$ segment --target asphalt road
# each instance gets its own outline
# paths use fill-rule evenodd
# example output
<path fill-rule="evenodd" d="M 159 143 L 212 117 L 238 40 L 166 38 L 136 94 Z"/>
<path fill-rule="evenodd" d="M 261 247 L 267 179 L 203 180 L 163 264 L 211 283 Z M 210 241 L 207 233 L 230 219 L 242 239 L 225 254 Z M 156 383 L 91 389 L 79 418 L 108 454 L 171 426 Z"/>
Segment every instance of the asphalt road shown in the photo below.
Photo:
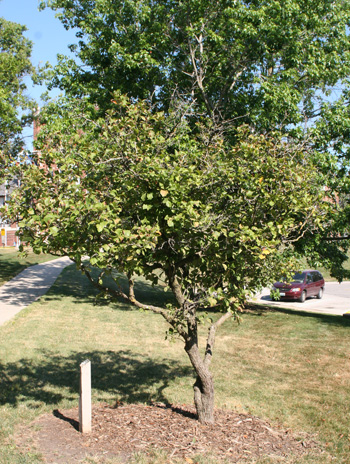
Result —
<path fill-rule="evenodd" d="M 307 312 L 324 314 L 341 315 L 347 312 L 350 312 L 350 282 L 343 282 L 340 284 L 336 282 L 326 282 L 325 291 L 322 299 L 310 298 L 303 303 L 295 301 L 280 301 L 276 302 L 272 301 L 269 295 L 269 288 L 265 289 L 252 300 L 257 303 L 300 311 Z"/>
<path fill-rule="evenodd" d="M 350 282 L 346 281 L 339 284 L 338 282 L 327 282 L 325 292 L 326 290 L 327 294 L 350 299 Z"/>

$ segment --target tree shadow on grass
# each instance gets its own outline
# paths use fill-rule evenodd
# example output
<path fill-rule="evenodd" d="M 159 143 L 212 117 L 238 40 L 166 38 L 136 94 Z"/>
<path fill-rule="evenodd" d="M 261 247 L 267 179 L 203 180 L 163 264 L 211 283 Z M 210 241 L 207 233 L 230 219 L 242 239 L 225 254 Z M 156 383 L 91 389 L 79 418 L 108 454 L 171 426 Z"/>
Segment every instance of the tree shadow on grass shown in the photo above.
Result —
<path fill-rule="evenodd" d="M 15 261 L 11 262 L 11 261 L 0 260 L 0 282 L 5 282 L 19 274 L 21 272 L 28 267 L 34 265 L 32 264 L 34 263 L 25 261 L 20 263 Z"/>
<path fill-rule="evenodd" d="M 192 369 L 188 366 L 184 366 L 173 360 L 156 361 L 148 357 L 127 350 L 116 352 L 110 351 L 74 352 L 70 357 L 65 357 L 44 351 L 38 360 L 23 358 L 16 362 L 5 364 L 0 364 L 0 405 L 9 404 L 14 406 L 23 402 L 43 402 L 48 405 L 56 406 L 62 400 L 75 400 L 79 392 L 80 370 L 80 363 L 87 359 L 91 361 L 92 388 L 95 393 L 95 401 L 102 401 L 105 394 L 109 394 L 114 400 L 131 403 L 139 402 L 146 403 L 151 401 L 169 403 L 163 391 L 175 378 L 192 376 Z"/>
<path fill-rule="evenodd" d="M 252 315 L 259 316 L 270 313 L 282 313 L 290 315 L 312 318 L 316 319 L 318 322 L 341 327 L 350 327 L 350 318 L 339 315 L 331 315 L 297 310 L 277 307 L 273 307 L 264 305 L 254 304 L 249 304 L 246 308 L 247 312 Z"/>
<path fill-rule="evenodd" d="M 110 298 L 107 299 L 99 298 L 99 291 L 90 282 L 85 275 L 81 274 L 74 265 L 64 269 L 54 285 L 47 294 L 45 298 L 48 301 L 60 300 L 64 297 L 72 297 L 75 304 L 86 303 L 115 306 L 120 310 L 130 310 L 134 308 L 122 299 Z M 169 303 L 175 304 L 175 300 L 171 292 L 165 292 L 161 286 L 154 286 L 149 282 L 142 279 L 136 279 L 134 289 L 137 298 L 141 303 L 164 307 Z M 119 277 L 119 283 L 124 292 L 127 292 L 127 278 L 121 275 Z M 112 288 L 117 286 L 112 280 L 107 278 L 107 285 Z M 99 271 L 95 271 L 96 276 Z"/>
<path fill-rule="evenodd" d="M 54 284 L 45 296 L 45 300 L 50 301 L 60 300 L 65 297 L 72 297 L 74 303 L 94 303 L 99 292 L 79 270 L 77 270 L 75 263 L 73 265 L 66 267 L 59 276 Z"/>

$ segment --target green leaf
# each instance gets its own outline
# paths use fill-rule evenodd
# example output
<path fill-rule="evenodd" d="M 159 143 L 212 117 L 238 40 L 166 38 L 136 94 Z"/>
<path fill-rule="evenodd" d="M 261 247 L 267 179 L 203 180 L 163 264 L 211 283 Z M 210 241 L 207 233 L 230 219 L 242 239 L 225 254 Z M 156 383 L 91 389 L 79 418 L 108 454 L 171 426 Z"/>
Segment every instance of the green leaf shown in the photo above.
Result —
<path fill-rule="evenodd" d="M 105 228 L 108 223 L 106 221 L 96 224 L 96 228 L 98 232 L 102 232 L 104 228 Z"/>
<path fill-rule="evenodd" d="M 50 227 L 50 229 L 49 230 L 51 235 L 55 237 L 56 236 L 57 236 L 59 231 L 57 227 L 55 225 L 54 227 Z"/>

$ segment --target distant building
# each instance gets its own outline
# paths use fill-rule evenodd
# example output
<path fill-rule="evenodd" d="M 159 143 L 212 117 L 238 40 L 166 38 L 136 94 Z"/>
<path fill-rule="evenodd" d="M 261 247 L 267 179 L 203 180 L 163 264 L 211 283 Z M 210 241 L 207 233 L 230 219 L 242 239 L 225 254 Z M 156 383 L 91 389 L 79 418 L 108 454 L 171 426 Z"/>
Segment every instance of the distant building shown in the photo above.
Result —
<path fill-rule="evenodd" d="M 19 228 L 17 223 L 10 223 L 2 218 L 0 213 L 0 248 L 6 246 L 19 246 L 19 239 L 16 235 L 16 232 Z M 8 201 L 12 193 L 15 189 L 19 187 L 19 180 L 15 179 L 2 184 L 0 184 L 0 208 L 5 205 Z M 33 128 L 33 137 L 34 141 L 35 141 L 40 130 L 40 126 L 37 120 L 40 110 L 38 108 L 35 114 L 36 118 L 34 119 Z"/>
<path fill-rule="evenodd" d="M 18 227 L 17 223 L 12 223 L 12 224 L 5 220 L 0 216 L 0 229 L 1 233 L 0 240 L 0 247 L 9 246 L 19 246 L 19 240 L 16 234 Z M 18 180 L 16 179 L 12 181 L 8 181 L 5 183 L 0 185 L 0 207 L 4 206 L 8 201 L 12 193 L 18 186 Z"/>

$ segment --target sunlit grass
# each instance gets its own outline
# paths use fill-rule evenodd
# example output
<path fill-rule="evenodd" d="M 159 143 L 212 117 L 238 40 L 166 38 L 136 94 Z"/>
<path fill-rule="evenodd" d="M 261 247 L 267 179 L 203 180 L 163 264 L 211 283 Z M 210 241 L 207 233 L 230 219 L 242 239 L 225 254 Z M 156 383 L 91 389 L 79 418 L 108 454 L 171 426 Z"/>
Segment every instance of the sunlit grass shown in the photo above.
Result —
<path fill-rule="evenodd" d="M 19 424 L 27 423 L 45 412 L 74 407 L 78 405 L 79 365 L 85 358 L 92 361 L 93 402 L 105 401 L 113 404 L 116 400 L 146 403 L 152 400 L 173 403 L 192 403 L 193 374 L 181 342 L 165 339 L 166 323 L 158 316 L 133 310 L 121 302 L 108 303 L 96 299 L 96 293 L 85 278 L 70 266 L 63 273 L 49 293 L 0 329 L 0 464 L 6 455 L 7 462 L 32 464 L 41 460 L 34 451 L 24 459 L 14 447 L 11 437 Z M 344 464 L 350 461 L 349 425 L 350 421 L 350 323 L 346 318 L 276 312 L 260 307 L 242 316 L 242 324 L 231 321 L 222 327 L 218 335 L 212 367 L 215 379 L 217 407 L 252 413 L 272 423 L 292 430 L 297 436 L 312 435 L 326 452 L 317 458 L 307 457 L 294 462 L 292 456 L 283 463 L 322 463 L 335 462 Z M 162 289 L 156 290 L 141 280 L 139 288 L 145 298 L 154 298 L 159 303 L 169 298 Z M 167 462 L 167 458 L 160 454 L 154 457 L 136 456 L 132 462 L 157 463 Z M 259 464 L 275 463 L 279 461 L 260 460 Z M 202 327 L 202 343 L 207 329 Z"/>

